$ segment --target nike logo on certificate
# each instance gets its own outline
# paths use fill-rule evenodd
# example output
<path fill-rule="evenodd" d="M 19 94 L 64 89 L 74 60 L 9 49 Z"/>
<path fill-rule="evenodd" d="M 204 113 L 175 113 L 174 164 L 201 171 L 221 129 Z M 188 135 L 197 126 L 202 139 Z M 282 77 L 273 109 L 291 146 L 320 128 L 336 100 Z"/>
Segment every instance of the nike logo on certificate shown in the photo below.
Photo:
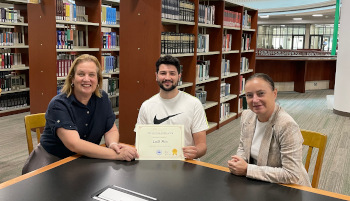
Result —
<path fill-rule="evenodd" d="M 172 117 L 176 116 L 177 115 L 182 114 L 180 113 L 172 115 L 171 115 L 167 117 L 161 119 L 157 119 L 155 115 L 154 119 L 154 124 L 160 124 Z"/>

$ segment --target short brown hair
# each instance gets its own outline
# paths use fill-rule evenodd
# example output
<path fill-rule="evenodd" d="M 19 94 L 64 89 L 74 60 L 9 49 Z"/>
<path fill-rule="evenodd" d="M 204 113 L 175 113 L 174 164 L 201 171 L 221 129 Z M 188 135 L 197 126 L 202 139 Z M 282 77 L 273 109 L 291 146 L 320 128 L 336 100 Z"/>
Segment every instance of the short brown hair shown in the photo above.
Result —
<path fill-rule="evenodd" d="M 101 97 L 102 97 L 101 91 L 102 87 L 102 72 L 101 65 L 97 58 L 95 56 L 87 54 L 83 54 L 76 58 L 72 64 L 67 76 L 67 78 L 61 91 L 63 93 L 67 94 L 67 98 L 68 97 L 73 93 L 73 87 L 71 86 L 72 82 L 73 77 L 74 78 L 77 66 L 81 63 L 86 62 L 94 62 L 97 68 L 97 71 L 98 85 L 96 88 L 95 92 L 94 92 L 96 96 Z"/>

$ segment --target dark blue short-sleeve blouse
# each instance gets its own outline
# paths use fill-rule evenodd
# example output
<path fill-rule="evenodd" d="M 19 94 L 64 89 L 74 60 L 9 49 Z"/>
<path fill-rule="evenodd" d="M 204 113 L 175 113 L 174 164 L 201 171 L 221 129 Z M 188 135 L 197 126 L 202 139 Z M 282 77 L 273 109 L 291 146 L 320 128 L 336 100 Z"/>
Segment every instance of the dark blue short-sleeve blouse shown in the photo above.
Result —
<path fill-rule="evenodd" d="M 64 158 L 76 154 L 65 147 L 64 145 L 57 135 L 56 132 L 58 128 L 62 128 L 70 130 L 77 130 L 81 139 L 97 144 L 99 144 L 103 135 L 112 128 L 115 121 L 115 115 L 112 109 L 110 101 L 107 94 L 102 90 L 102 97 L 100 98 L 93 94 L 87 105 L 81 103 L 72 95 L 68 97 L 66 94 L 60 94 L 54 97 L 50 102 L 45 115 L 46 123 L 40 142 L 41 144 L 47 152 L 61 158 Z"/>

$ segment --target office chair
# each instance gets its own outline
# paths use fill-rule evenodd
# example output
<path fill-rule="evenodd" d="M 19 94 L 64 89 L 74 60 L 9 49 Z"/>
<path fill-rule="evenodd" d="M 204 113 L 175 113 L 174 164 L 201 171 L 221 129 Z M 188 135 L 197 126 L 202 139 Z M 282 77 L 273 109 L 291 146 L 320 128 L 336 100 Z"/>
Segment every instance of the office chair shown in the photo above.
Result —
<path fill-rule="evenodd" d="M 31 133 L 32 129 L 35 129 L 37 136 L 37 140 L 39 144 L 40 140 L 40 137 L 42 129 L 45 125 L 46 121 L 45 117 L 45 113 L 39 113 L 37 114 L 27 115 L 24 117 L 26 133 L 27 142 L 28 146 L 28 150 L 29 154 L 33 151 L 33 146 L 32 135 Z"/>
<path fill-rule="evenodd" d="M 311 131 L 309 131 L 301 129 L 301 132 L 303 136 L 304 140 L 303 145 L 309 146 L 305 164 L 305 168 L 308 173 L 309 169 L 310 163 L 313 148 L 319 148 L 318 152 L 315 166 L 312 180 L 312 184 L 311 184 L 313 188 L 317 188 L 318 187 L 319 179 L 323 161 L 326 146 L 327 140 L 327 136 L 323 134 Z"/>

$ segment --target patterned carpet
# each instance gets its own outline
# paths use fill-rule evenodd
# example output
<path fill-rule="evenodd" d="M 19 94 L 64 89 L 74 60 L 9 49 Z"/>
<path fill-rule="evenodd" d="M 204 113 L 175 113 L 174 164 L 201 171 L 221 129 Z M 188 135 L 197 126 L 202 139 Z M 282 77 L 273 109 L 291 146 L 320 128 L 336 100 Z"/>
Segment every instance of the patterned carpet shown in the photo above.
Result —
<path fill-rule="evenodd" d="M 350 118 L 336 115 L 330 110 L 327 109 L 327 103 L 326 96 L 334 94 L 334 90 L 319 90 L 315 91 L 308 91 L 304 94 L 293 92 L 285 92 L 279 93 L 277 102 L 294 118 L 301 128 L 324 133 L 328 135 L 328 139 L 326 151 L 319 184 L 319 188 L 325 190 L 347 195 L 350 195 L 350 174 L 346 167 L 350 166 L 350 148 L 346 145 L 350 143 L 349 135 L 350 127 Z M 0 118 L 0 183 L 21 175 L 21 169 L 28 155 L 25 135 L 24 122 L 24 116 L 29 113 L 23 113 L 21 114 L 13 115 Z M 207 135 L 208 153 L 200 160 L 210 163 L 223 166 L 227 166 L 227 160 L 229 160 L 231 155 L 234 155 L 238 146 L 240 131 L 240 118 Z M 315 164 L 315 158 L 313 155 L 311 166 Z M 313 171 L 312 167 L 309 173 L 311 179 Z M 304 158 L 306 155 L 306 151 L 304 151 Z"/>

